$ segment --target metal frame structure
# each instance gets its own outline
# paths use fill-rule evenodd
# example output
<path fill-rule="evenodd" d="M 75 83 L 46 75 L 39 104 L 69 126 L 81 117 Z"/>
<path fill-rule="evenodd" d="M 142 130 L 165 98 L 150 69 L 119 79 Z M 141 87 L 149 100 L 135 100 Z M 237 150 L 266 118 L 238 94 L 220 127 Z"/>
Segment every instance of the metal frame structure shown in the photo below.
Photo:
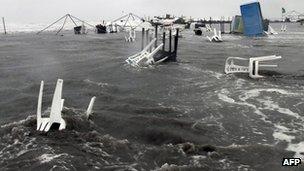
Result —
<path fill-rule="evenodd" d="M 140 25 L 146 20 L 141 17 L 133 13 L 129 13 L 127 14 L 122 16 L 116 19 L 111 22 L 113 26 L 113 23 L 115 23 L 120 27 L 124 30 L 126 29 L 124 28 L 129 28 L 134 29 L 136 28 Z M 129 23 L 130 25 L 130 21 L 132 18 L 134 22 L 137 18 L 138 19 L 142 22 L 134 27 L 130 26 L 132 25 L 128 26 L 127 24 Z M 124 21 L 122 25 L 116 23 L 116 22 L 120 20 L 120 21 Z"/>
<path fill-rule="evenodd" d="M 51 24 L 46 27 L 40 31 L 36 33 L 37 35 L 48 29 L 57 23 L 63 20 L 63 24 L 60 29 L 56 32 L 56 35 L 58 35 L 64 28 L 68 18 L 69 19 L 70 19 L 75 26 L 75 27 L 80 26 L 74 21 L 78 21 L 91 27 L 95 29 L 95 26 L 92 25 L 83 20 L 80 19 L 70 14 L 67 14 L 63 16 Z"/>

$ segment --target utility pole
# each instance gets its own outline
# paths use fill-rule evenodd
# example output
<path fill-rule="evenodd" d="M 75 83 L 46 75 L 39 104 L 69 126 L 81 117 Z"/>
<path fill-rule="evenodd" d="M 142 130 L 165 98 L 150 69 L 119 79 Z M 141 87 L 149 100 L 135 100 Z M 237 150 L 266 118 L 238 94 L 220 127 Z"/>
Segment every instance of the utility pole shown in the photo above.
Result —
<path fill-rule="evenodd" d="M 2 17 L 3 24 L 4 30 L 4 34 L 7 34 L 5 22 L 4 17 Z"/>

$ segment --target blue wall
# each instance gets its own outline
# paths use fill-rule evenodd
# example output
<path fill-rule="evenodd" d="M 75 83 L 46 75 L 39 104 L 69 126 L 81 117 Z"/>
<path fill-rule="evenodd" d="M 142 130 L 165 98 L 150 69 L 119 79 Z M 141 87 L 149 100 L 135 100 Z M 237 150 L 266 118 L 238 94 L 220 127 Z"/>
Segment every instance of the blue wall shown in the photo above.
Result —
<path fill-rule="evenodd" d="M 264 35 L 263 24 L 263 19 L 259 2 L 256 2 L 252 3 L 241 5 L 241 10 L 244 27 L 244 35 L 249 36 L 262 36 Z"/>

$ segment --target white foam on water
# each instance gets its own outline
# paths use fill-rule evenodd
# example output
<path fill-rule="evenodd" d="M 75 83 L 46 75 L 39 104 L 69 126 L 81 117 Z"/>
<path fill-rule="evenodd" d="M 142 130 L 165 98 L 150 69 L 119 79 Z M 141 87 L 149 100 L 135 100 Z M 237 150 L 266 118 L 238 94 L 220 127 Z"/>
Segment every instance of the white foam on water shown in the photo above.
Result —
<path fill-rule="evenodd" d="M 54 154 L 44 154 L 38 157 L 38 160 L 41 161 L 39 162 L 43 164 L 44 163 L 48 163 L 53 160 L 62 156 L 66 156 L 69 154 L 63 153 L 61 154 L 56 154 L 58 155 Z"/>
<path fill-rule="evenodd" d="M 275 131 L 273 134 L 273 136 L 276 140 L 285 141 L 291 143 L 291 141 L 295 139 L 295 136 L 288 135 L 284 133 L 279 131 Z"/>
<path fill-rule="evenodd" d="M 294 117 L 298 119 L 302 117 L 297 113 L 293 112 L 289 109 L 280 107 L 277 103 L 269 99 L 265 100 L 258 100 L 264 105 L 263 109 L 274 111 Z"/>
<path fill-rule="evenodd" d="M 251 108 L 253 109 L 255 114 L 259 115 L 264 122 L 268 123 L 271 121 L 265 120 L 268 118 L 264 113 L 260 111 L 256 105 L 252 104 L 249 103 L 244 100 L 240 99 L 242 100 L 241 102 L 237 102 L 237 101 L 229 97 L 228 98 L 229 92 L 227 89 L 222 89 L 220 93 L 218 93 L 218 98 L 223 101 L 228 103 L 235 104 L 242 106 L 246 106 Z"/>
<path fill-rule="evenodd" d="M 230 103 L 235 103 L 235 100 L 231 98 L 224 94 L 219 93 L 218 96 L 219 99 L 225 102 Z"/>
<path fill-rule="evenodd" d="M 287 148 L 286 150 L 292 151 L 295 152 L 295 156 L 293 157 L 298 158 L 302 158 L 300 159 L 304 160 L 304 141 L 296 144 L 292 144 L 290 143 Z"/>
<path fill-rule="evenodd" d="M 299 157 L 304 159 L 304 142 L 302 142 L 295 144 L 291 142 L 296 139 L 296 135 L 289 135 L 294 134 L 300 132 L 294 129 L 290 129 L 280 123 L 272 123 L 271 121 L 265 120 L 269 117 L 260 111 L 264 109 L 270 110 L 296 118 L 296 121 L 303 122 L 303 118 L 298 113 L 294 112 L 287 108 L 280 107 L 277 103 L 273 101 L 269 98 L 256 100 L 264 105 L 264 107 L 259 107 L 259 109 L 256 105 L 245 102 L 249 99 L 256 98 L 260 96 L 261 92 L 273 92 L 290 97 L 291 96 L 301 96 L 297 93 L 292 93 L 288 91 L 281 89 L 273 88 L 268 89 L 255 89 L 246 91 L 243 91 L 243 94 L 239 96 L 239 101 L 229 97 L 229 91 L 226 89 L 222 89 L 220 93 L 218 93 L 218 98 L 223 101 L 228 103 L 246 106 L 248 106 L 254 109 L 256 114 L 260 115 L 264 121 L 271 124 L 275 126 L 275 131 L 273 132 L 273 136 L 275 140 L 280 141 L 284 141 L 288 143 L 286 150 L 295 152 L 295 157 Z M 235 145 L 229 146 L 234 147 Z"/>
<path fill-rule="evenodd" d="M 235 85 L 236 89 L 243 89 L 243 87 L 245 84 L 245 80 L 243 79 L 237 79 L 236 84 Z"/>
<path fill-rule="evenodd" d="M 239 96 L 240 100 L 245 101 L 250 98 L 254 98 L 259 96 L 261 92 L 274 92 L 278 93 L 282 95 L 296 96 L 300 96 L 299 95 L 298 93 L 292 93 L 283 89 L 271 88 L 267 89 L 257 89 L 245 90 L 241 96 L 240 97 Z"/>

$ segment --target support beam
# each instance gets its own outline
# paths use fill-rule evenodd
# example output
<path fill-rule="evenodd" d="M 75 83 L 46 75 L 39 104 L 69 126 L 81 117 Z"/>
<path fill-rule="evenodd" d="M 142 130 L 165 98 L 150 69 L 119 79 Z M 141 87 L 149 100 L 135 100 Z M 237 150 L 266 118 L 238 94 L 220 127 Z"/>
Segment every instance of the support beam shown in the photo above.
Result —
<path fill-rule="evenodd" d="M 67 15 L 64 20 L 64 22 L 61 28 L 57 31 L 56 35 L 58 35 L 58 34 L 64 27 L 66 23 L 66 21 L 68 17 Z"/>
<path fill-rule="evenodd" d="M 169 51 L 171 54 L 172 50 L 172 31 L 170 28 L 169 33 Z"/>
<path fill-rule="evenodd" d="M 162 50 L 165 51 L 166 39 L 166 34 L 167 33 L 163 32 L 163 46 Z"/>
<path fill-rule="evenodd" d="M 68 15 L 67 13 L 68 18 L 69 17 L 76 27 L 78 26 L 74 20 L 69 13 Z"/>
<path fill-rule="evenodd" d="M 4 34 L 7 34 L 5 20 L 3 16 L 2 18 L 4 30 Z"/>
<path fill-rule="evenodd" d="M 76 17 L 72 15 L 69 16 L 74 19 L 80 21 L 78 22 L 85 23 L 87 25 L 93 27 L 94 28 L 96 27 L 92 25 L 87 22 Z"/>
<path fill-rule="evenodd" d="M 155 28 L 155 35 L 156 41 L 154 47 L 157 48 L 158 34 L 158 25 L 156 25 Z"/>
<path fill-rule="evenodd" d="M 48 26 L 42 30 L 36 33 L 37 35 L 49 28 L 60 21 L 64 18 L 68 16 L 66 15 L 64 15 L 64 16 L 57 20 L 53 23 Z"/>
<path fill-rule="evenodd" d="M 149 44 L 149 29 L 147 29 L 146 32 L 146 45 Z"/>
<path fill-rule="evenodd" d="M 176 34 L 174 40 L 174 51 L 173 55 L 175 56 L 172 57 L 172 61 L 176 62 L 174 61 L 176 61 L 177 53 L 178 45 L 179 33 L 179 29 L 177 28 L 176 30 Z"/>
<path fill-rule="evenodd" d="M 142 37 L 141 46 L 141 50 L 145 49 L 144 48 L 144 46 L 145 42 L 144 44 L 145 34 L 145 28 L 142 28 Z"/>

